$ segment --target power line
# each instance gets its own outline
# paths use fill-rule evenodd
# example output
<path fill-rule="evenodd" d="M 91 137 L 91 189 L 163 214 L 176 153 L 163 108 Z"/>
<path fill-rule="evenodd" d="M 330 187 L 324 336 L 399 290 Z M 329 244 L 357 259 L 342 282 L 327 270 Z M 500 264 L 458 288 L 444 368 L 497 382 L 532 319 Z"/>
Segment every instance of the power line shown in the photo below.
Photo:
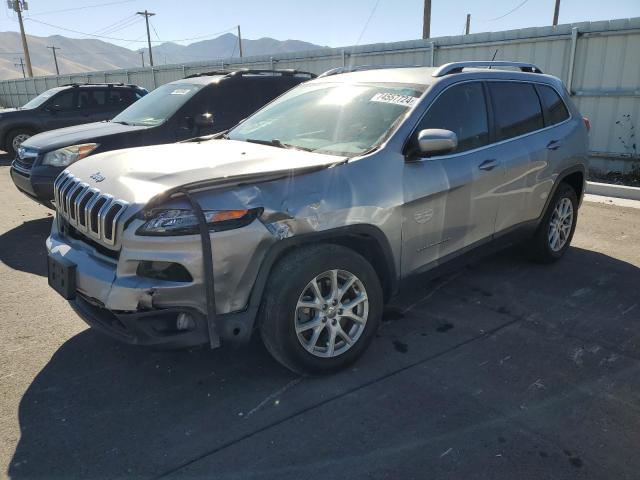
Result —
<path fill-rule="evenodd" d="M 119 4 L 128 3 L 135 1 L 136 0 L 121 0 L 117 1 L 100 4 L 90 5 L 85 6 L 75 7 L 65 9 L 48 11 L 31 14 L 28 16 L 37 16 L 58 13 L 87 9 L 100 7 Z"/>
<path fill-rule="evenodd" d="M 139 39 L 132 39 L 120 38 L 83 32 L 63 27 L 39 20 L 28 17 L 27 20 L 65 31 L 77 34 L 103 39 L 127 42 L 132 43 L 139 42 L 144 43 L 147 41 Z M 237 25 L 232 27 L 218 32 L 206 34 L 199 36 L 187 38 L 159 40 L 152 40 L 152 43 L 178 42 L 203 39 L 208 37 L 217 36 L 237 29 Z"/>
<path fill-rule="evenodd" d="M 518 10 L 528 2 L 528 0 L 524 0 L 514 8 L 506 13 L 500 16 L 493 18 L 485 20 L 484 21 L 486 22 L 498 20 L 503 18 Z"/>
<path fill-rule="evenodd" d="M 135 42 L 136 40 L 127 39 L 107 36 L 93 34 L 63 27 L 38 20 L 31 18 L 27 18 L 27 20 L 48 26 L 57 29 L 74 33 L 81 35 L 89 36 L 99 38 L 111 40 Z"/>
<path fill-rule="evenodd" d="M 133 25 L 140 22 L 141 20 L 140 18 L 134 15 L 132 15 L 124 20 L 111 25 L 95 32 L 91 32 L 94 34 L 101 35 L 110 35 L 116 32 L 120 31 Z"/>
<path fill-rule="evenodd" d="M 373 7 L 369 15 L 357 40 L 355 45 L 359 45 L 360 42 L 378 6 L 380 2 L 380 0 L 376 0 L 376 2 Z"/>

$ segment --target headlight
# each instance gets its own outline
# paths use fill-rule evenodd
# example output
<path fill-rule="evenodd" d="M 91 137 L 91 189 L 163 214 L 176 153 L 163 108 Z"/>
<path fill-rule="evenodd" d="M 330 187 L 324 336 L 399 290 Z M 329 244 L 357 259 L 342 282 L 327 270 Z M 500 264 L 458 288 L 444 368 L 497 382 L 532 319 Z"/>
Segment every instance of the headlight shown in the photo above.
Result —
<path fill-rule="evenodd" d="M 74 145 L 62 148 L 45 154 L 42 164 L 57 167 L 65 167 L 91 154 L 100 144 L 95 143 L 89 143 L 85 144 Z"/>
<path fill-rule="evenodd" d="M 190 235 L 199 233 L 199 227 L 197 218 L 191 210 L 174 209 L 170 210 L 153 210 L 143 215 L 147 221 L 135 231 L 137 235 L 154 236 Z M 204 210 L 204 214 L 210 231 L 223 231 L 242 227 L 248 225 L 262 212 L 261 208 L 243 210 Z"/>

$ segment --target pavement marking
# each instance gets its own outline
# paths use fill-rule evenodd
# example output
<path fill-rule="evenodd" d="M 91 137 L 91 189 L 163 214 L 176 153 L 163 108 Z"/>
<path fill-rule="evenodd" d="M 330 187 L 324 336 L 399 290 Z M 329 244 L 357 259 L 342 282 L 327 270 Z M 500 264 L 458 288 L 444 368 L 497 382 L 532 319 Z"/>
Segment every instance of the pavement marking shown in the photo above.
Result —
<path fill-rule="evenodd" d="M 452 451 L 452 448 L 450 448 L 448 449 L 440 455 L 440 458 L 442 458 L 447 455 Z"/>
<path fill-rule="evenodd" d="M 288 390 L 302 381 L 304 377 L 299 377 L 289 382 L 285 386 L 269 395 L 263 400 L 255 407 L 248 412 L 244 417 L 246 419 L 254 413 L 259 410 L 272 400 L 275 399 L 283 394 Z M 279 403 L 277 399 L 276 402 Z"/>

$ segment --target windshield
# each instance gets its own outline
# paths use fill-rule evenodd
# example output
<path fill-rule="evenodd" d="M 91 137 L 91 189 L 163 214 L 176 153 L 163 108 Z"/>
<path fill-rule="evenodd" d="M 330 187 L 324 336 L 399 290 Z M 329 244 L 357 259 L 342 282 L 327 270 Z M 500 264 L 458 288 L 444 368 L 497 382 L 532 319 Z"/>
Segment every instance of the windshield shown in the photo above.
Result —
<path fill-rule="evenodd" d="M 205 86 L 189 83 L 171 83 L 161 86 L 134 103 L 124 110 L 113 119 L 113 122 L 134 125 L 155 126 L 163 123 L 200 90 Z"/>
<path fill-rule="evenodd" d="M 22 109 L 33 109 L 38 107 L 58 92 L 61 88 L 53 88 L 42 93 L 23 105 Z"/>
<path fill-rule="evenodd" d="M 407 111 L 416 103 L 425 87 L 394 84 L 359 84 L 317 83 L 303 85 L 293 89 L 230 131 L 228 135 L 230 139 L 256 142 L 342 156 L 355 156 L 370 150 L 383 142 L 399 123 Z"/>

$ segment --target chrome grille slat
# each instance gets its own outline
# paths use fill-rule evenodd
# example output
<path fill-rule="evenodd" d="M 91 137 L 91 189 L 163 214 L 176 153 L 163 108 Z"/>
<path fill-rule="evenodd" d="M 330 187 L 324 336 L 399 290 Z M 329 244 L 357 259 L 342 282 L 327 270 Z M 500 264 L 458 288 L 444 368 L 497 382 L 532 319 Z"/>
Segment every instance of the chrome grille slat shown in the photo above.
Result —
<path fill-rule="evenodd" d="M 117 228 L 119 220 L 126 210 L 128 203 L 122 200 L 114 199 L 111 195 L 102 193 L 97 189 L 75 177 L 68 172 L 64 172 L 54 181 L 54 197 L 58 214 L 79 231 L 83 232 L 106 245 L 112 246 L 116 244 Z"/>
<path fill-rule="evenodd" d="M 82 196 L 78 198 L 76 204 L 77 228 L 83 232 L 87 232 L 88 230 L 87 212 L 86 208 L 89 204 L 93 198 L 99 194 L 98 190 L 94 188 L 87 188 L 87 189 Z M 86 204 L 83 206 L 85 199 L 87 200 Z"/>

